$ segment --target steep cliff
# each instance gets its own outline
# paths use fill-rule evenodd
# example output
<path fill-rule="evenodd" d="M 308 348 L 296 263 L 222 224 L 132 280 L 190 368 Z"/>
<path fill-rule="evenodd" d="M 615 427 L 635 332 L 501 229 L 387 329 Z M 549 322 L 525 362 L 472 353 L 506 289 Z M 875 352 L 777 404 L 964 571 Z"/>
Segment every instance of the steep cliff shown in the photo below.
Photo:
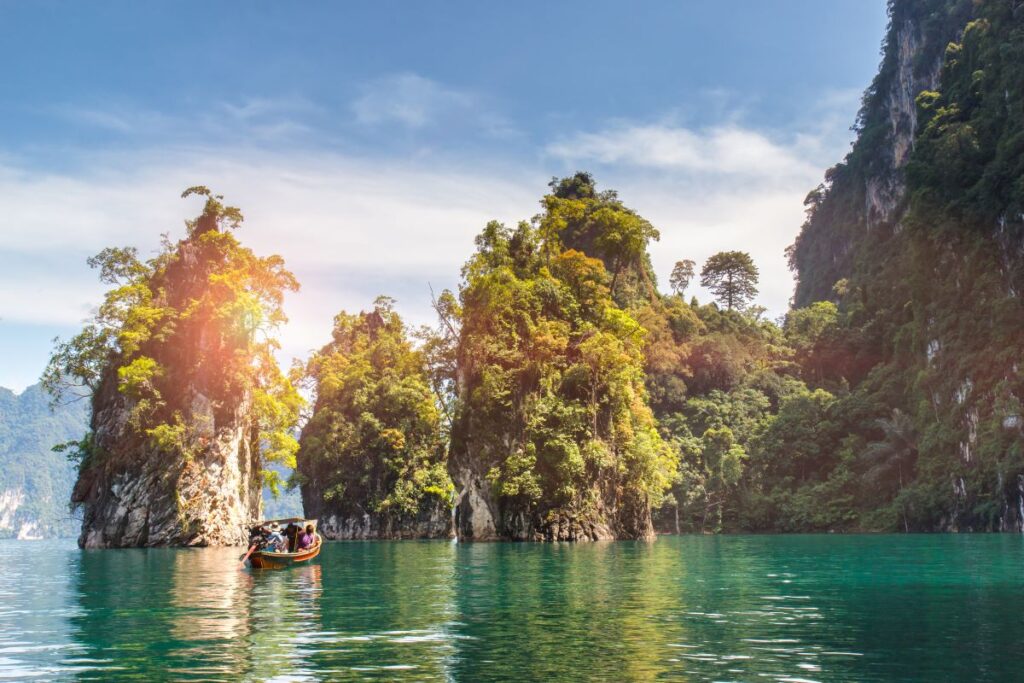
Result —
<path fill-rule="evenodd" d="M 841 333 L 833 378 L 853 384 L 838 413 L 854 441 L 866 444 L 861 459 L 867 473 L 888 472 L 885 483 L 864 494 L 862 523 L 868 527 L 928 530 L 1024 530 L 1024 431 L 1021 405 L 1024 391 L 1020 362 L 1024 347 L 1024 150 L 1024 5 L 1008 0 L 911 2 L 898 0 L 891 5 L 892 24 L 880 73 L 864 101 L 858 141 L 847 160 L 829 172 L 828 184 L 811 195 L 809 218 L 790 255 L 799 279 L 797 305 L 828 298 L 839 303 Z"/>
<path fill-rule="evenodd" d="M 260 516 L 264 461 L 293 459 L 296 442 L 287 432 L 296 417 L 299 397 L 277 368 L 268 334 L 283 320 L 280 307 L 283 291 L 297 286 L 278 257 L 260 258 L 239 244 L 230 231 L 241 223 L 241 214 L 201 188 L 190 191 L 208 197 L 202 216 L 188 224 L 188 236 L 176 244 L 166 242 L 161 253 L 151 261 L 140 263 L 132 249 L 108 249 L 90 263 L 100 269 L 102 280 L 114 285 L 96 317 L 78 337 L 58 345 L 44 379 L 58 397 L 76 389 L 92 391 L 91 431 L 74 448 L 81 464 L 71 500 L 82 509 L 81 547 L 113 547 L 172 545 L 236 545 L 246 542 L 245 526 Z"/>
<path fill-rule="evenodd" d="M 833 300 L 836 283 L 868 268 L 883 250 L 881 245 L 895 233 L 905 207 L 906 190 L 905 169 L 918 132 L 917 95 L 938 85 L 945 46 L 961 32 L 971 10 L 971 0 L 918 0 L 914 2 L 893 2 L 890 6 L 890 25 L 883 44 L 883 58 L 878 75 L 864 94 L 855 129 L 859 134 L 848 157 L 826 172 L 825 182 L 807 196 L 808 219 L 789 252 L 790 263 L 798 278 L 793 304 L 798 308 L 820 300 Z"/>
<path fill-rule="evenodd" d="M 643 327 L 611 297 L 629 269 L 643 258 L 654 228 L 620 203 L 614 193 L 594 193 L 590 176 L 582 175 L 552 183 L 553 192 L 543 199 L 544 212 L 533 225 L 523 222 L 514 231 L 493 222 L 477 237 L 478 252 L 465 264 L 458 304 L 447 307 L 460 323 L 455 356 L 456 411 L 452 429 L 449 470 L 457 486 L 456 523 L 459 538 L 569 541 L 652 537 L 651 507 L 658 504 L 675 473 L 676 453 L 659 437 L 643 383 Z M 613 264 L 610 274 L 602 261 L 565 246 L 564 237 L 587 243 Z M 583 191 L 565 191 L 585 179 Z"/>
<path fill-rule="evenodd" d="M 313 414 L 302 430 L 296 478 L 300 483 L 305 514 L 320 519 L 319 530 L 330 539 L 442 538 L 451 536 L 453 487 L 446 470 L 438 408 L 430 386 L 422 352 L 413 348 L 401 318 L 392 310 L 392 300 L 380 296 L 371 311 L 353 315 L 342 312 L 335 319 L 333 339 L 309 360 L 306 371 L 317 396 Z"/>

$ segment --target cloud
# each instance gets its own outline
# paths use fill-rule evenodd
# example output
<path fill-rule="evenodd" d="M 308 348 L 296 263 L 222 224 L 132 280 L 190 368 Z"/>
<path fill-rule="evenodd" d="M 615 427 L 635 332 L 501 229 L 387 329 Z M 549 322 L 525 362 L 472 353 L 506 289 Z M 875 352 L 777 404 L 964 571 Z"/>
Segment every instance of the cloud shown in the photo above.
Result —
<path fill-rule="evenodd" d="M 302 291 L 285 299 L 290 322 L 281 331 L 283 363 L 327 342 L 333 317 L 342 308 L 353 311 L 368 307 L 378 293 L 393 295 L 412 324 L 432 323 L 429 283 L 436 289 L 456 286 L 460 267 L 473 250 L 473 238 L 491 218 L 510 222 L 534 214 L 545 177 L 520 170 L 419 166 L 321 153 L 244 153 L 236 149 L 205 148 L 172 153 L 161 151 L 93 156 L 83 165 L 88 171 L 42 173 L 0 165 L 0 201 L 7 209 L 0 218 L 0 256 L 8 266 L 0 271 L 0 319 L 7 335 L 30 329 L 44 347 L 52 336 L 74 328 L 100 302 L 103 290 L 84 260 L 107 245 L 134 245 L 145 255 L 156 251 L 161 233 L 183 236 L 183 219 L 196 215 L 201 206 L 199 199 L 180 200 L 181 189 L 201 182 L 243 209 L 246 219 L 237 237 L 259 254 L 280 253 L 302 284 Z M 31 377 L 8 378 L 18 367 L 0 372 L 0 385 L 24 385 Z"/>
<path fill-rule="evenodd" d="M 247 97 L 229 101 L 212 102 L 202 107 L 175 113 L 155 111 L 127 101 L 105 102 L 101 105 L 76 103 L 56 105 L 40 112 L 79 128 L 96 130 L 134 141 L 156 139 L 166 142 L 172 140 L 195 141 L 209 139 L 244 141 L 258 140 L 262 142 L 292 141 L 312 131 L 311 124 L 324 117 L 324 110 L 303 97 L 282 96 L 277 98 Z"/>
<path fill-rule="evenodd" d="M 767 307 L 774 317 L 786 311 L 795 284 L 783 251 L 795 238 L 804 219 L 803 198 L 822 178 L 824 169 L 839 160 L 852 137 L 847 124 L 856 108 L 856 93 L 833 92 L 808 108 L 808 119 L 783 135 L 742 125 L 740 117 L 721 117 L 730 123 L 699 129 L 668 123 L 617 123 L 592 132 L 578 132 L 554 141 L 546 147 L 546 154 L 564 164 L 563 172 L 582 167 L 594 171 L 604 187 L 614 187 L 625 201 L 660 228 L 661 241 L 650 246 L 652 264 L 664 284 L 675 262 L 687 257 L 701 263 L 717 251 L 738 250 L 750 252 L 761 272 L 758 303 Z M 690 291 L 706 301 L 711 295 L 695 285 Z"/>
<path fill-rule="evenodd" d="M 674 261 L 689 257 L 700 263 L 717 251 L 738 249 L 750 252 L 761 270 L 760 302 L 775 316 L 785 312 L 794 284 L 783 253 L 803 222 L 802 200 L 849 141 L 848 116 L 824 116 L 835 107 L 823 105 L 823 114 L 783 135 L 742 125 L 738 118 L 722 117 L 726 124 L 699 130 L 669 123 L 620 123 L 565 135 L 535 150 L 542 163 L 506 162 L 503 166 L 483 159 L 524 158 L 519 148 L 513 156 L 497 142 L 487 155 L 427 155 L 411 161 L 331 152 L 326 144 L 253 145 L 239 136 L 216 136 L 217 145 L 182 142 L 132 145 L 131 151 L 74 154 L 60 170 L 41 171 L 11 158 L 0 157 L 0 260 L 0 337 L 18 337 L 20 348 L 47 349 L 51 336 L 70 333 L 102 298 L 102 289 L 84 259 L 108 245 L 135 245 L 146 255 L 157 248 L 160 234 L 183 235 L 182 220 L 199 212 L 200 201 L 179 199 L 183 187 L 206 184 L 243 209 L 247 219 L 238 237 L 258 253 L 281 253 L 304 287 L 285 301 L 290 321 L 281 331 L 284 363 L 326 343 L 334 314 L 366 308 L 379 293 L 394 296 L 412 325 L 432 322 L 428 282 L 436 289 L 457 286 L 459 268 L 473 250 L 473 238 L 490 218 L 512 223 L 535 214 L 548 177 L 584 168 L 594 172 L 602 188 L 616 188 L 624 202 L 660 228 L 661 241 L 650 246 L 652 261 L 664 286 Z M 500 126 L 473 97 L 415 76 L 394 77 L 398 89 L 372 88 L 362 95 L 363 120 L 425 128 L 444 117 Z M 216 125 L 244 131 L 324 114 L 303 101 L 246 100 L 211 107 Z M 19 360 L 0 366 L 0 385 L 22 387 L 36 376 L 45 356 L 19 352 Z M 179 128 L 185 123 L 160 121 L 157 125 Z M 323 132 L 303 139 L 324 140 Z M 856 103 L 837 96 L 847 108 Z M 709 294 L 693 287 L 703 301 Z"/>
<path fill-rule="evenodd" d="M 403 73 L 384 77 L 365 84 L 360 97 L 353 102 L 352 109 L 359 123 L 372 125 L 388 123 L 397 123 L 410 128 L 417 129 L 439 122 L 441 118 L 452 114 L 463 115 L 477 106 L 477 99 L 467 92 L 445 86 L 414 73 Z"/>
<path fill-rule="evenodd" d="M 744 177 L 808 177 L 820 175 L 820 168 L 808 160 L 798 147 L 779 144 L 760 132 L 733 125 L 700 130 L 668 125 L 652 124 L 614 127 L 594 133 L 578 133 L 547 146 L 548 154 L 565 161 L 623 165 L 650 169 Z"/>

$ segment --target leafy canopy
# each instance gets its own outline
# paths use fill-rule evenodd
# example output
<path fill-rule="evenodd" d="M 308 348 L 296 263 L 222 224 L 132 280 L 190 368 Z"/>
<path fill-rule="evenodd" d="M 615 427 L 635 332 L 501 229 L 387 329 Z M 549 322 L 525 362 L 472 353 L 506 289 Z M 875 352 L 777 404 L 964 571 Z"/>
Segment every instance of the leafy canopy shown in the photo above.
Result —
<path fill-rule="evenodd" d="M 715 254 L 708 259 L 701 272 L 701 285 L 711 290 L 715 297 L 730 311 L 744 308 L 758 293 L 757 287 L 759 272 L 748 253 L 739 251 L 729 251 Z"/>

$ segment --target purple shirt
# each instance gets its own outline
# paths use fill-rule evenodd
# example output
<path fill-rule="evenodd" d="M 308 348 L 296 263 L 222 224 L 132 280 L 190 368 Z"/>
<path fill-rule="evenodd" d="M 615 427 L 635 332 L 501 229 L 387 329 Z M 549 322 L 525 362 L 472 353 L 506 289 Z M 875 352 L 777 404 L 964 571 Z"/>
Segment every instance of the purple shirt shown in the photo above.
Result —
<path fill-rule="evenodd" d="M 310 547 L 314 544 L 315 540 L 315 535 L 307 533 L 303 533 L 299 538 L 298 547 L 301 549 L 305 549 Z"/>

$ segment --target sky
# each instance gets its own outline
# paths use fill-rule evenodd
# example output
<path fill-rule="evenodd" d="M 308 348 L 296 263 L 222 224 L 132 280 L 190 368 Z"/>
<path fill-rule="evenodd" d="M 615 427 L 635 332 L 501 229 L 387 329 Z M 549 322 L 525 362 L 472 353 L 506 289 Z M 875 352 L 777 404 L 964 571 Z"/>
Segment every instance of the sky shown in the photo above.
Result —
<path fill-rule="evenodd" d="M 0 0 L 0 62 L 5 66 L 0 98 L 0 385 L 19 391 L 38 380 L 55 338 L 72 336 L 102 299 L 103 288 L 85 260 L 108 245 L 137 246 L 143 255 L 156 250 L 162 233 L 183 237 L 183 221 L 199 212 L 199 200 L 179 198 L 183 188 L 207 184 L 246 215 L 237 237 L 260 254 L 280 253 L 303 286 L 285 301 L 290 322 L 280 330 L 283 364 L 327 343 L 334 314 L 368 308 L 379 293 L 395 297 L 398 311 L 414 325 L 431 323 L 430 291 L 457 287 L 459 268 L 472 252 L 474 235 L 492 218 L 511 224 L 535 215 L 549 179 L 585 169 L 658 228 L 662 238 L 649 249 L 663 285 L 677 259 L 703 261 L 718 250 L 748 250 L 761 270 L 759 303 L 774 317 L 785 313 L 794 284 L 783 254 L 803 223 L 803 198 L 848 151 L 860 96 L 877 70 L 887 17 L 884 0 L 688 0 L 684 2 L 362 2 L 66 2 Z"/>

